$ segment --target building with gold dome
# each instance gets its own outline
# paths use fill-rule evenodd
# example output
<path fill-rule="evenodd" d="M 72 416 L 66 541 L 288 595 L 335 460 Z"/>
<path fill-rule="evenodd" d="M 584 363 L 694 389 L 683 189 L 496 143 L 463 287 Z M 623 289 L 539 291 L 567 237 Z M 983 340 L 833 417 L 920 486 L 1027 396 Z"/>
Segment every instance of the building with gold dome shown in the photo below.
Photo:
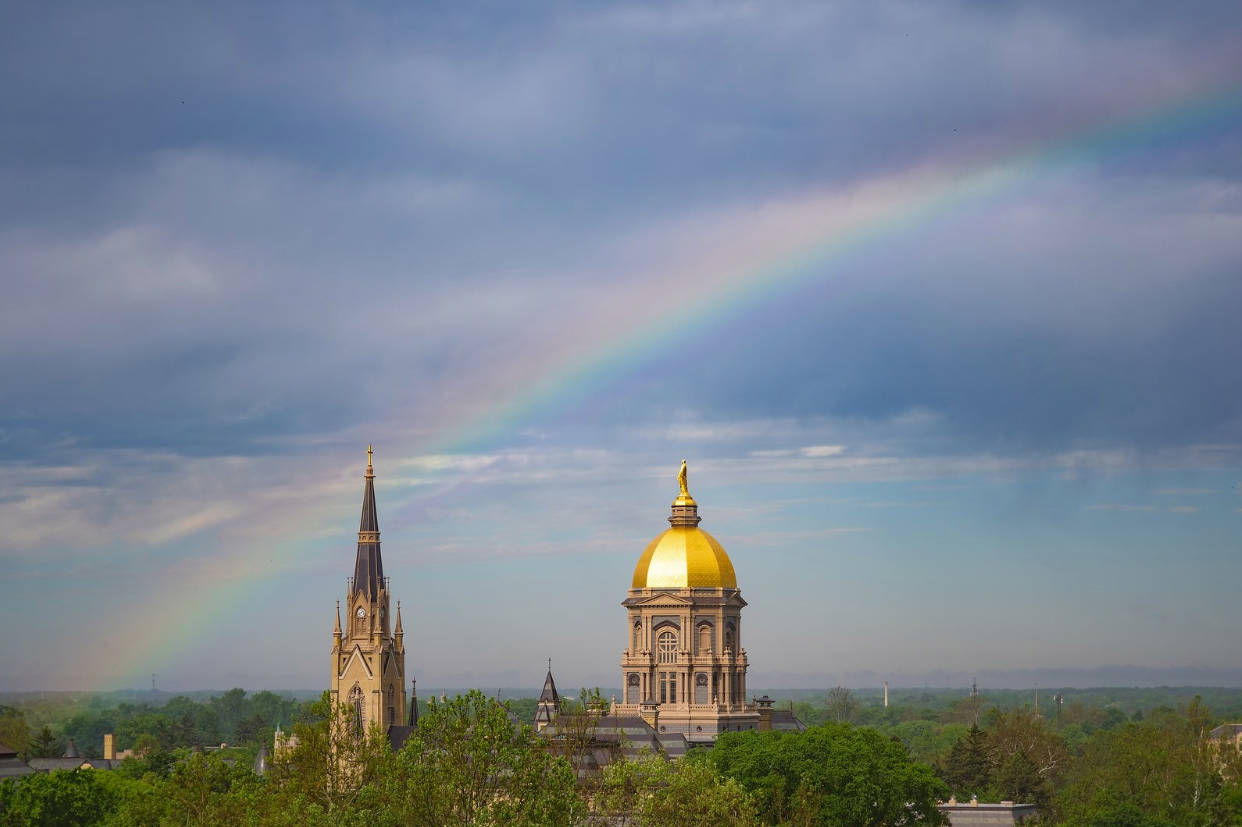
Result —
<path fill-rule="evenodd" d="M 720 732 L 771 728 L 773 711 L 769 701 L 747 702 L 748 655 L 742 644 L 742 609 L 748 605 L 742 597 L 733 565 L 723 546 L 699 525 L 698 505 L 688 490 L 686 464 L 684 460 L 678 477 L 680 489 L 667 520 L 671 526 L 652 541 L 639 558 L 626 600 L 626 645 L 620 660 L 623 695 L 611 710 L 614 716 L 640 716 L 661 733 L 681 733 L 690 744 L 712 742 Z M 781 715 L 781 723 L 799 729 L 795 718 Z"/>

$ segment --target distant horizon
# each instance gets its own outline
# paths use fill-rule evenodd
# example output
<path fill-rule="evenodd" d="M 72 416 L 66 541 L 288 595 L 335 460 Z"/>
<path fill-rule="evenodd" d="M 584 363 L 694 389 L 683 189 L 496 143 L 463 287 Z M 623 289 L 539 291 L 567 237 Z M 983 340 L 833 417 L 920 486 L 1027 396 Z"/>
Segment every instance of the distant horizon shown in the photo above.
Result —
<path fill-rule="evenodd" d="M 1015 692 L 1050 689 L 1066 690 L 1121 689 L 1242 689 L 1242 669 L 1227 670 L 1191 667 L 1179 668 L 1161 668 L 1126 666 L 1107 666 L 1088 669 L 1073 668 L 1021 671 L 983 670 L 961 683 L 963 673 L 955 673 L 950 680 L 945 672 L 932 672 L 922 677 L 908 675 L 888 680 L 889 694 L 918 691 L 968 691 L 974 683 L 982 694 L 988 691 Z M 233 684 L 219 687 L 135 687 L 60 689 L 45 688 L 17 689 L 0 687 L 0 695 L 142 693 L 161 695 L 222 692 L 241 687 L 248 693 L 261 691 L 314 694 L 327 690 L 308 687 Z M 761 674 L 750 677 L 751 694 L 776 691 L 805 692 L 827 691 L 839 686 L 856 691 L 882 691 L 883 684 L 877 681 L 865 682 L 857 678 L 813 684 L 772 682 Z M 527 690 L 537 696 L 541 690 L 542 678 L 530 685 L 514 684 L 452 682 L 441 685 L 419 685 L 419 694 L 459 693 L 475 689 L 491 694 L 498 689 L 504 694 Z M 562 696 L 573 697 L 583 688 L 620 693 L 620 688 L 594 682 L 579 685 L 564 684 L 554 668 L 553 673 Z M 1080 683 L 1081 680 L 1103 680 L 1098 683 Z M 1036 677 L 1040 679 L 1021 682 Z"/>

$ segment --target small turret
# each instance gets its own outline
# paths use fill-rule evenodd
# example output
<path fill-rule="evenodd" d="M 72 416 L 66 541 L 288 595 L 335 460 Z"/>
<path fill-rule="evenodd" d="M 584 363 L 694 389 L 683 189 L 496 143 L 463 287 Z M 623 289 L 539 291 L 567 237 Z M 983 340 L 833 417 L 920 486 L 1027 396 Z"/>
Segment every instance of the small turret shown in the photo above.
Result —
<path fill-rule="evenodd" d="M 555 722 L 559 716 L 560 706 L 560 700 L 550 668 L 551 660 L 549 657 L 548 662 L 548 669 L 542 691 L 537 706 L 534 722 L 537 731 Z"/>

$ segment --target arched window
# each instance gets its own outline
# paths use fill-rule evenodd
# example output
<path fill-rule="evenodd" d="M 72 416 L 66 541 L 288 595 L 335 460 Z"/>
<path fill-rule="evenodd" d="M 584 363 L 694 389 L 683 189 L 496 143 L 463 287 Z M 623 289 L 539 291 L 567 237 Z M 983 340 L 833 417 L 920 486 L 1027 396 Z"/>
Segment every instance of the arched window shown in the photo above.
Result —
<path fill-rule="evenodd" d="M 356 684 L 350 692 L 349 702 L 352 712 L 352 725 L 355 736 L 361 736 L 365 730 L 365 702 L 362 690 Z"/>
<path fill-rule="evenodd" d="M 699 637 L 699 643 L 698 648 L 700 653 L 710 653 L 711 649 L 711 626 L 705 623 L 700 625 L 698 629 Z"/>
<path fill-rule="evenodd" d="M 669 629 L 660 633 L 657 639 L 658 658 L 658 662 L 663 663 L 672 663 L 676 661 L 677 653 L 677 638 L 675 633 Z"/>
<path fill-rule="evenodd" d="M 633 651 L 637 652 L 641 650 L 641 636 L 642 624 L 640 620 L 635 620 L 633 627 Z"/>

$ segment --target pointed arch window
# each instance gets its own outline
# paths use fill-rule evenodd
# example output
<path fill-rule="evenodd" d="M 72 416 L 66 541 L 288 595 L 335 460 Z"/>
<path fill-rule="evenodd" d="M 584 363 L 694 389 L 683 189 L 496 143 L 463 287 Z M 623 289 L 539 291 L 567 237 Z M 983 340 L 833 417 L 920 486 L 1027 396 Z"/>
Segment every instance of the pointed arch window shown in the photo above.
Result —
<path fill-rule="evenodd" d="M 350 693 L 349 699 L 350 713 L 352 717 L 351 723 L 355 736 L 361 737 L 365 729 L 365 702 L 363 693 L 359 686 L 355 685 Z"/>

